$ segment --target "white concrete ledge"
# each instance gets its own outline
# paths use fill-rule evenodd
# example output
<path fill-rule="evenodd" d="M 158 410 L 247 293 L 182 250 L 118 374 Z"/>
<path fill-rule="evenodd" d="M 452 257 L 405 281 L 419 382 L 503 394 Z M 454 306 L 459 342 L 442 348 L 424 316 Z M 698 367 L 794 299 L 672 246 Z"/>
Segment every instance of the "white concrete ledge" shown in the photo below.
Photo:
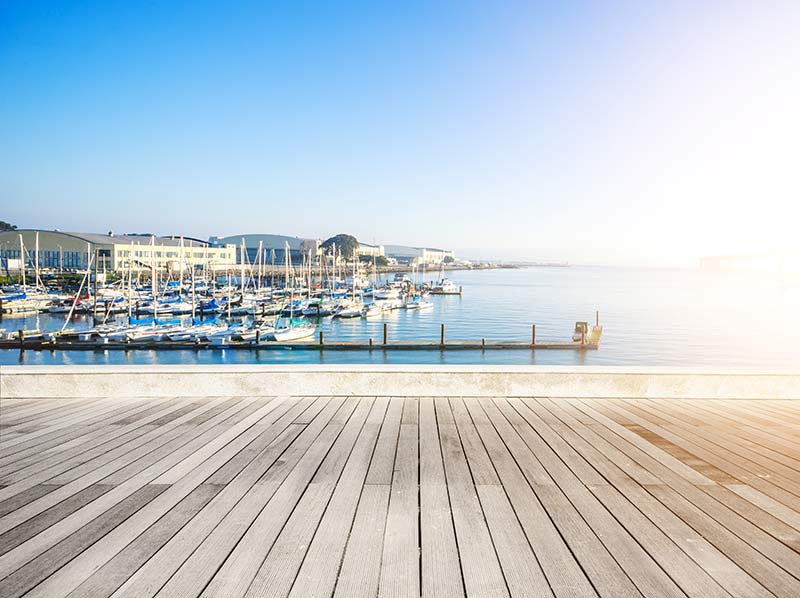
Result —
<path fill-rule="evenodd" d="M 800 399 L 800 371 L 699 370 L 676 368 L 609 367 L 510 366 L 292 365 L 193 365 L 181 366 L 158 365 L 150 366 L 0 366 L 0 398 L 20 398 L 215 396 L 291 395 L 296 396 L 334 395 L 339 396 L 547 396 L 551 397 L 789 399 Z"/>

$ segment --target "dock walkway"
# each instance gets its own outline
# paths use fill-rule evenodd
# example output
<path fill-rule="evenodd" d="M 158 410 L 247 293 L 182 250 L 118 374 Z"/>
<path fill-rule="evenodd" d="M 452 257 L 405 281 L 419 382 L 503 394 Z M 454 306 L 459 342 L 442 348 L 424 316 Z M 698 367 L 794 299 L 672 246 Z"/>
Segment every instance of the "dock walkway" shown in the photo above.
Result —
<path fill-rule="evenodd" d="M 7 399 L 0 402 L 0 596 L 95 598 L 290 596 L 294 597 L 455 596 L 657 597 L 800 596 L 800 400 L 706 400 L 523 398 L 280 396 L 186 397 L 151 398 Z"/>

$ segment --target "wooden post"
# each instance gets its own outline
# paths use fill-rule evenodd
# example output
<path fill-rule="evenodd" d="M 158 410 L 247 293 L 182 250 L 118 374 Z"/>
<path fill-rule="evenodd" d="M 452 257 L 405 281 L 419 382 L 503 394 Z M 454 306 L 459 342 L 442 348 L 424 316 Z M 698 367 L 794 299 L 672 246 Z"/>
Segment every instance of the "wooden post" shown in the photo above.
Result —
<path fill-rule="evenodd" d="M 597 310 L 596 313 L 596 327 L 599 327 L 599 310 Z"/>
<path fill-rule="evenodd" d="M 371 337 L 369 340 L 369 346 L 372 347 L 373 345 L 373 340 Z"/>
<path fill-rule="evenodd" d="M 485 338 L 482 338 L 481 341 L 482 350 L 485 350 Z"/>
<path fill-rule="evenodd" d="M 322 330 L 320 330 L 319 335 L 319 342 L 320 346 L 324 345 L 324 331 Z"/>
<path fill-rule="evenodd" d="M 532 325 L 531 340 L 531 344 L 533 347 L 536 343 L 536 325 L 534 324 Z"/>
<path fill-rule="evenodd" d="M 18 332 L 18 337 L 20 346 L 20 350 L 24 350 L 24 331 L 25 330 L 21 329 Z"/>
<path fill-rule="evenodd" d="M 383 326 L 383 344 L 386 345 L 388 340 L 388 323 L 384 323 Z"/>
<path fill-rule="evenodd" d="M 259 344 L 260 342 L 260 337 L 261 333 L 260 329 L 257 329 L 256 332 L 255 340 L 256 344 Z M 320 334 L 322 334 L 321 332 Z"/>
<path fill-rule="evenodd" d="M 443 345 L 445 344 L 445 324 L 443 323 L 441 324 L 440 339 L 440 344 Z"/>

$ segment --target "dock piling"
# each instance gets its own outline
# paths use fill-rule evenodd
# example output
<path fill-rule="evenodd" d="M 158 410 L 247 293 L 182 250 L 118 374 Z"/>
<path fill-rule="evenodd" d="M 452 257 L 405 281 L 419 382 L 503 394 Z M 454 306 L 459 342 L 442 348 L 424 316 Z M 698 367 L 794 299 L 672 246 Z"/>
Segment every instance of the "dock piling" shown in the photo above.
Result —
<path fill-rule="evenodd" d="M 388 323 L 384 323 L 383 326 L 383 343 L 384 345 L 388 344 Z"/>
<path fill-rule="evenodd" d="M 445 325 L 443 322 L 441 325 L 440 342 L 440 344 L 443 345 L 445 344 Z"/>
<path fill-rule="evenodd" d="M 533 347 L 536 343 L 536 325 L 534 324 L 532 325 L 531 336 L 531 344 Z"/>
<path fill-rule="evenodd" d="M 319 332 L 319 342 L 320 346 L 324 345 L 324 332 L 325 331 L 321 330 Z"/>

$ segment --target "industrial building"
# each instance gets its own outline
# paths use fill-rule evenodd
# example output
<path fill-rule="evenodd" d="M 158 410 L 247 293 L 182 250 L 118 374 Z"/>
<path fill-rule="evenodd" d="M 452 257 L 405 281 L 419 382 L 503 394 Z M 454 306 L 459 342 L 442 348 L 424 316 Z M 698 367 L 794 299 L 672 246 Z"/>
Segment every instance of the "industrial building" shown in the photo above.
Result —
<path fill-rule="evenodd" d="M 242 261 L 242 245 L 245 249 L 246 263 L 254 264 L 259 262 L 259 249 L 262 253 L 261 263 L 271 264 L 273 260 L 277 264 L 283 264 L 285 260 L 285 249 L 288 245 L 293 263 L 299 263 L 302 258 L 303 254 L 317 255 L 321 242 L 317 239 L 311 239 L 274 234 L 244 234 L 224 237 L 213 236 L 208 240 L 212 247 L 218 247 L 235 246 L 236 259 Z"/>
<path fill-rule="evenodd" d="M 372 257 L 385 256 L 385 249 L 383 245 L 372 245 L 363 243 L 359 243 L 357 251 L 357 256 L 365 256 Z"/>
<path fill-rule="evenodd" d="M 188 268 L 204 266 L 212 270 L 222 270 L 236 265 L 236 251 L 234 246 L 211 247 L 209 243 L 195 239 L 174 236 L 170 237 L 160 237 L 148 234 L 129 234 L 123 235 L 71 232 L 25 229 L 0 233 L 0 256 L 6 265 L 18 264 L 21 257 L 29 268 L 60 270 L 84 270 L 89 266 L 91 256 L 97 254 L 96 264 L 98 269 L 106 271 L 147 270 L 152 269 L 177 271 Z"/>
<path fill-rule="evenodd" d="M 448 258 L 455 259 L 453 251 L 440 249 L 415 247 L 396 245 L 383 245 L 386 257 L 395 259 L 399 264 L 418 265 L 423 265 L 440 264 Z"/>

